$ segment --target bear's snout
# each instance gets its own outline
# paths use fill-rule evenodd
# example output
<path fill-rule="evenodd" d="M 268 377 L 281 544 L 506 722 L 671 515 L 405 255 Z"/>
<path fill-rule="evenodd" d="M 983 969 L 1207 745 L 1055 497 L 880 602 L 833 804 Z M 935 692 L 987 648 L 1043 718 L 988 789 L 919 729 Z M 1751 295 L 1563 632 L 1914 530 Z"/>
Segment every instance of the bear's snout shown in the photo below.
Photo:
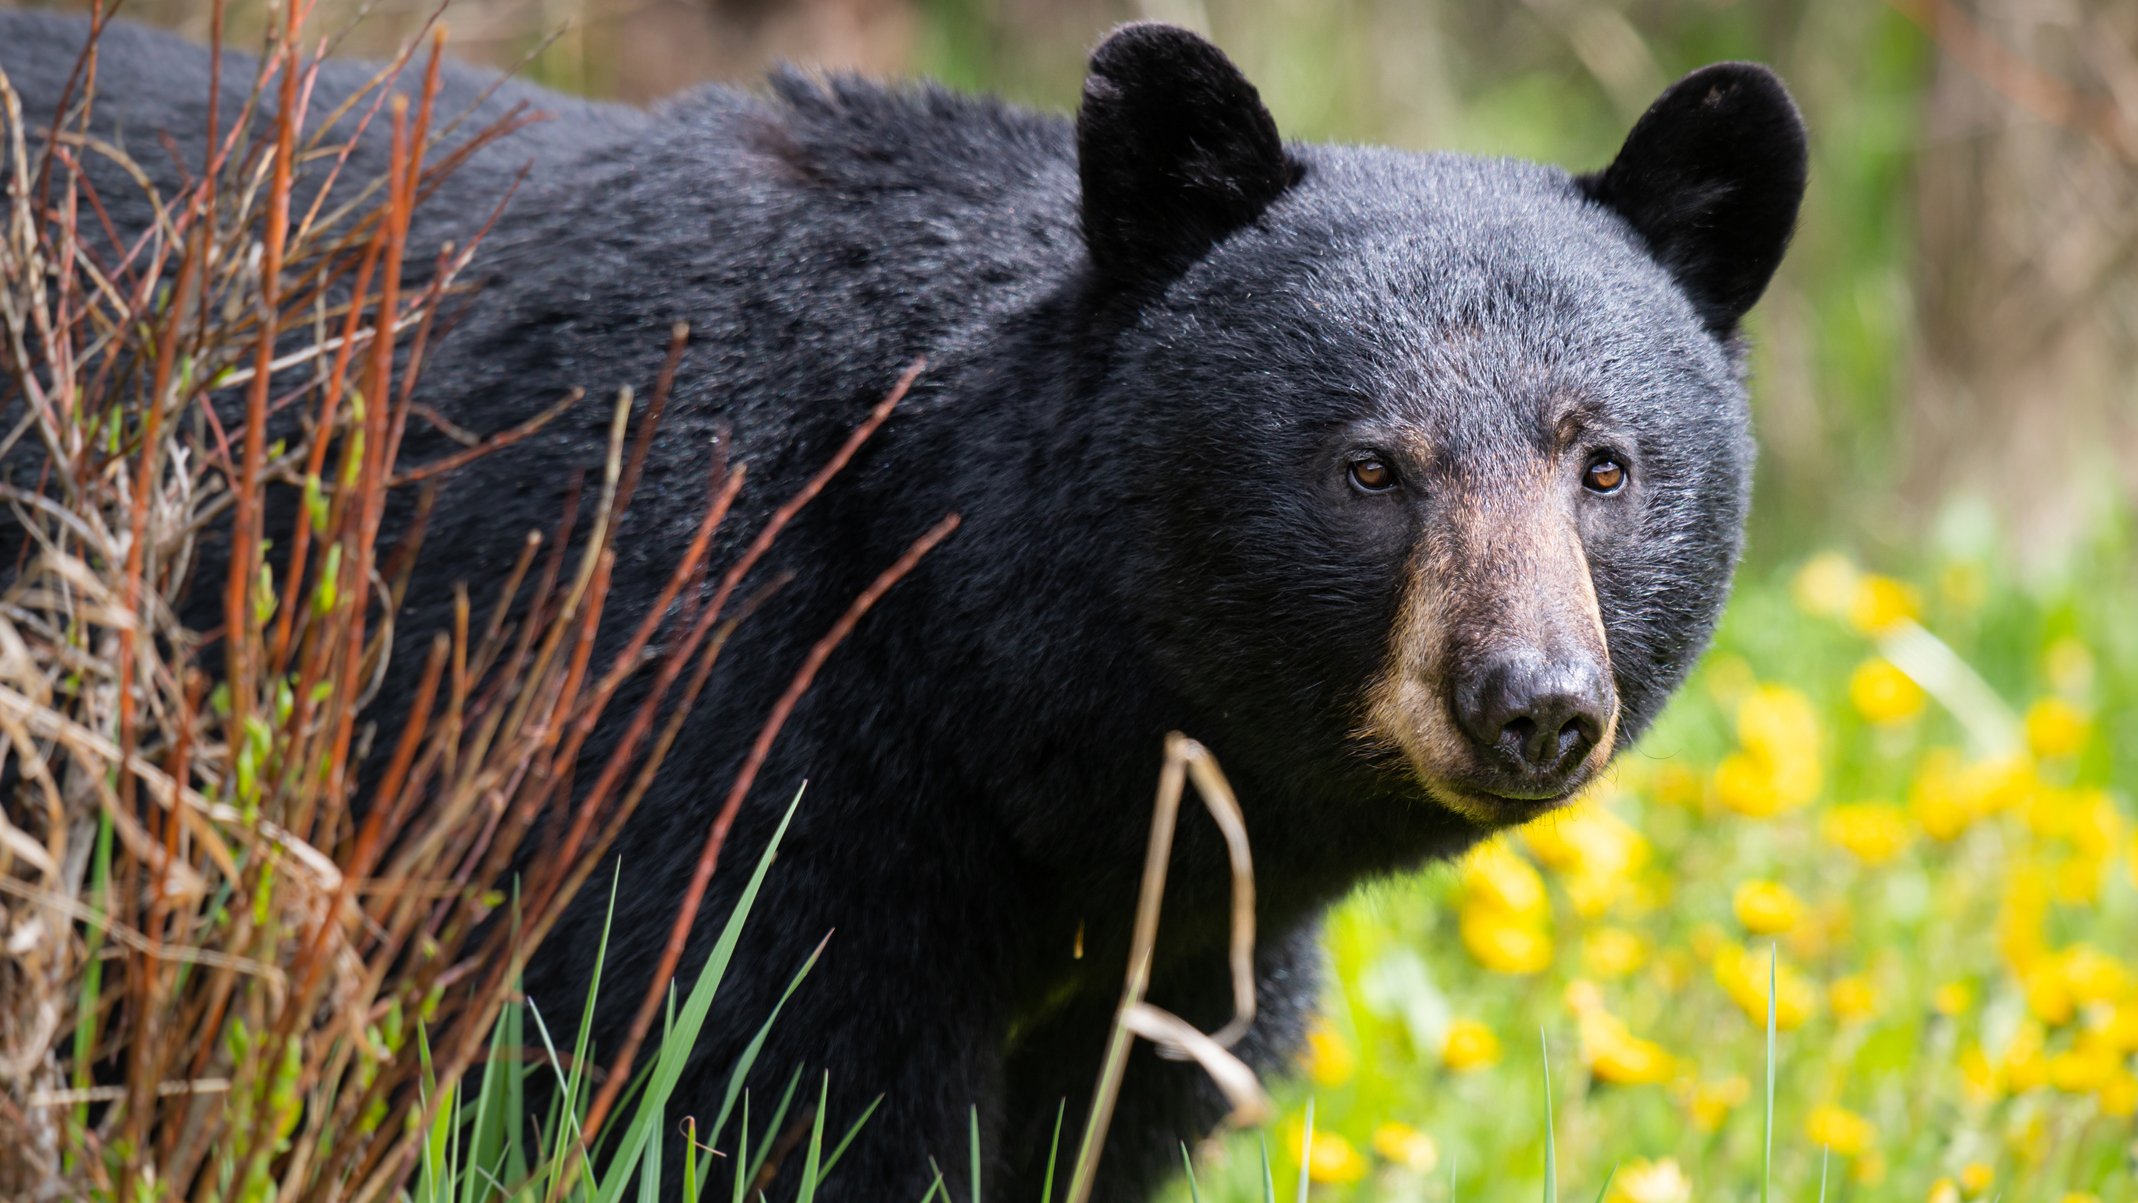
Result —
<path fill-rule="evenodd" d="M 1484 762 L 1504 774 L 1504 785 L 1493 792 L 1512 797 L 1550 798 L 1564 793 L 1568 784 L 1603 738 L 1616 704 L 1609 674 L 1590 657 L 1550 658 L 1526 648 L 1491 657 L 1480 664 L 1466 666 L 1453 691 L 1452 706 L 1457 722 Z"/>

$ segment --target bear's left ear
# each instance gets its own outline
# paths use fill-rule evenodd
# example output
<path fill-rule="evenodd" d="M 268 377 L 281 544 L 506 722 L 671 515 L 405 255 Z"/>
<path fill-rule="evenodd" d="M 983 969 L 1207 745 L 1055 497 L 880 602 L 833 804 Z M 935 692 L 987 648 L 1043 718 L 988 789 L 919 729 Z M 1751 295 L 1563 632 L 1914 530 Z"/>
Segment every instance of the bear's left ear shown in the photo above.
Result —
<path fill-rule="evenodd" d="M 1720 63 L 1696 70 L 1666 90 L 1636 124 L 1614 162 L 1602 171 L 1576 179 L 1587 196 L 1620 212 L 1646 240 L 1655 258 L 1677 280 L 1712 333 L 1726 338 L 1765 289 L 1792 235 L 1807 176 L 1806 132 L 1802 118 L 1781 81 L 1766 67 L 1749 63 Z"/>
<path fill-rule="evenodd" d="M 1117 284 L 1153 284 L 1169 279 L 1232 231 L 1252 220 L 1294 181 L 1295 170 L 1257 90 L 1216 46 L 1187 30 L 1153 21 L 1120 26 L 1093 52 L 1076 126 L 1084 233 L 1092 259 L 1102 275 Z"/>

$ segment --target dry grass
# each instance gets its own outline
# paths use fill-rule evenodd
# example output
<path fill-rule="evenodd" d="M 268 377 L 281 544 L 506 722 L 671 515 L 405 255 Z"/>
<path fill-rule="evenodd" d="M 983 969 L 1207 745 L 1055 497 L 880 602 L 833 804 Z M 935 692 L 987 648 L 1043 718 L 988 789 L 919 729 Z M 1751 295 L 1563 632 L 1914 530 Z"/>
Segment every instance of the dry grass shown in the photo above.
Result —
<path fill-rule="evenodd" d="M 67 112 L 27 114 L 1 78 L 8 194 L 0 243 L 0 309 L 14 554 L 0 606 L 0 1148 L 0 1194 L 19 1198 L 388 1198 L 415 1166 L 435 1102 L 483 1051 L 524 963 L 637 804 L 746 606 L 728 607 L 732 592 L 807 495 L 790 502 L 705 598 L 707 550 L 744 474 L 717 466 L 703 520 L 658 602 L 607 665 L 592 662 L 614 560 L 606 540 L 628 505 L 688 334 L 681 327 L 634 437 L 630 389 L 617 395 L 602 478 L 547 534 L 530 532 L 506 586 L 485 613 L 459 594 L 453 631 L 432 636 L 406 722 L 367 764 L 361 711 L 379 690 L 431 498 L 389 545 L 382 521 L 387 495 L 528 434 L 577 398 L 437 464 L 396 462 L 433 321 L 477 247 L 444 248 L 420 287 L 403 287 L 412 214 L 439 177 L 508 124 L 446 141 L 451 114 L 432 111 L 442 33 L 417 68 L 406 50 L 353 105 L 363 121 L 391 125 L 392 170 L 337 210 L 299 204 L 341 160 L 302 112 L 316 62 L 300 51 L 307 7 L 293 6 L 268 46 L 254 95 L 182 193 L 155 196 L 152 228 L 121 236 L 83 168 L 90 155 L 107 157 L 148 190 L 148 177 L 91 133 L 96 57 L 85 55 Z M 605 761 L 581 766 L 583 746 L 620 684 L 642 670 L 655 682 Z M 271 485 L 300 492 L 294 529 L 269 559 L 263 514 Z M 203 634 L 181 623 L 182 604 L 212 587 L 221 598 L 221 628 Z M 210 532 L 229 532 L 228 571 L 211 583 L 194 571 Z M 853 618 L 956 524 L 953 516 L 883 576 Z M 724 823 L 708 836 L 705 873 L 716 863 Z M 535 831 L 549 855 L 518 856 Z"/>

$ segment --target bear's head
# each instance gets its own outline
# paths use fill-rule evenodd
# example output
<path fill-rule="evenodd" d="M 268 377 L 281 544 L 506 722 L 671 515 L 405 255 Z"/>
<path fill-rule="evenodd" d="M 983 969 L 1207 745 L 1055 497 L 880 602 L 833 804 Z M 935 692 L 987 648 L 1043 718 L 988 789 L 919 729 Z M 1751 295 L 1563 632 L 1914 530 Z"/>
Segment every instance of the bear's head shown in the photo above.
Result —
<path fill-rule="evenodd" d="M 1806 177 L 1805 127 L 1785 89 L 1765 67 L 1731 62 L 1694 71 L 1658 98 L 1606 169 L 1584 177 L 1525 162 L 1284 143 L 1250 82 L 1213 45 L 1179 28 L 1144 23 L 1119 29 L 1094 52 L 1077 125 L 1083 223 L 1099 310 L 1115 314 L 1101 403 L 1127 420 L 1123 466 L 1141 535 L 1130 581 L 1164 672 L 1222 731 L 1221 753 L 1318 797 L 1431 799 L 1477 828 L 1526 820 L 1576 792 L 1653 719 L 1713 632 L 1741 545 L 1753 458 L 1738 323 L 1775 271 L 1793 228 Z"/>

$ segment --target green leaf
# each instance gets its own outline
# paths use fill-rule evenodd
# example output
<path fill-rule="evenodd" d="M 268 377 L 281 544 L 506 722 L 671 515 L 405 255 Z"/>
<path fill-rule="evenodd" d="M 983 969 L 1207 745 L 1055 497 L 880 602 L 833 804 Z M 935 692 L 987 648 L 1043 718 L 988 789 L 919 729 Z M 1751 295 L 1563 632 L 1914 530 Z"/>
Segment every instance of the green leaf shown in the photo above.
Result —
<path fill-rule="evenodd" d="M 805 1157 L 796 1203 L 812 1203 L 820 1177 L 821 1162 L 820 1157 L 823 1139 L 825 1113 L 828 1106 L 828 1090 L 829 1074 L 826 1070 L 821 1077 L 820 1099 L 813 1121 L 813 1127 Z"/>
<path fill-rule="evenodd" d="M 977 1116 L 977 1107 L 974 1105 L 969 1108 L 969 1131 L 970 1171 L 969 1188 L 971 1203 L 982 1203 L 981 1184 L 981 1146 Z"/>
<path fill-rule="evenodd" d="M 1043 1186 L 1042 1203 L 1051 1203 L 1051 1192 L 1059 1149 L 1059 1139 L 1066 1109 L 1066 1097 L 1058 1103 L 1057 1120 L 1050 1145 L 1050 1151 Z"/>
<path fill-rule="evenodd" d="M 861 1115 L 850 1127 L 839 1143 L 825 1160 L 819 1172 L 819 1182 L 829 1177 L 832 1170 L 862 1128 L 886 1096 L 879 1094 L 864 1110 Z"/>
<path fill-rule="evenodd" d="M 707 1144 L 716 1143 L 749 1072 L 759 1055 L 772 1027 L 782 1008 L 817 962 L 831 936 L 828 932 L 790 981 L 768 1016 L 738 1059 L 731 1073 L 728 1088 L 714 1122 L 706 1137 Z"/>
<path fill-rule="evenodd" d="M 1542 1061 L 1546 1126 L 1545 1131 L 1545 1170 L 1543 1203 L 1557 1203 L 1556 1160 L 1553 1126 L 1551 1090 L 1549 1072 L 1548 1040 L 1544 1030 L 1540 1025 L 1540 1047 L 1542 1051 Z"/>
<path fill-rule="evenodd" d="M 680 1011 L 672 1038 L 664 1041 L 657 1056 L 655 1072 L 615 1154 L 622 1164 L 630 1164 L 653 1133 L 661 1128 L 666 1105 L 681 1076 L 755 900 L 782 839 L 801 800 L 803 789 L 799 789 L 766 848 Z M 620 1176 L 603 1184 L 594 1203 L 617 1203 L 623 1188 L 624 1179 Z"/>
<path fill-rule="evenodd" d="M 1180 1146 L 1184 1169 L 1191 1197 L 1191 1203 L 1201 1203 L 1201 1198 L 1188 1145 L 1183 1141 Z"/>

